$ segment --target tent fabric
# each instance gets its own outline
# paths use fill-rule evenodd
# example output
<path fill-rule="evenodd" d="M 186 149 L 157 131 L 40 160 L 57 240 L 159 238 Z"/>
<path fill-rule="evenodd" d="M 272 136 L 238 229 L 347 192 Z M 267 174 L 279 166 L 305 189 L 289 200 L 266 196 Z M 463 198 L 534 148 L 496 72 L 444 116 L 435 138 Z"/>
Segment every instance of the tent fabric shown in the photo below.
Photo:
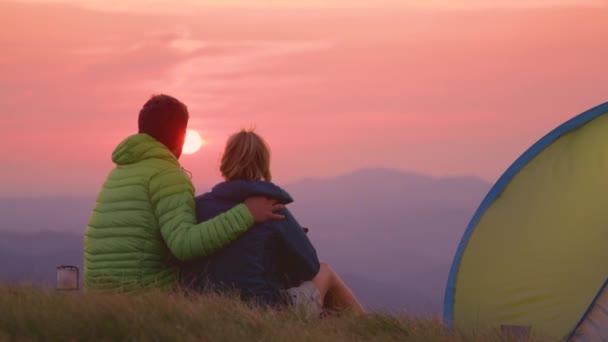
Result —
<path fill-rule="evenodd" d="M 608 272 L 608 179 L 608 114 L 608 102 L 573 118 L 549 133 L 530 148 L 507 170 L 490 191 L 473 217 L 463 236 L 452 265 L 445 294 L 444 319 L 447 324 L 458 328 L 475 329 L 504 325 L 531 326 L 533 332 L 560 339 L 569 337 L 581 320 L 604 286 Z"/>

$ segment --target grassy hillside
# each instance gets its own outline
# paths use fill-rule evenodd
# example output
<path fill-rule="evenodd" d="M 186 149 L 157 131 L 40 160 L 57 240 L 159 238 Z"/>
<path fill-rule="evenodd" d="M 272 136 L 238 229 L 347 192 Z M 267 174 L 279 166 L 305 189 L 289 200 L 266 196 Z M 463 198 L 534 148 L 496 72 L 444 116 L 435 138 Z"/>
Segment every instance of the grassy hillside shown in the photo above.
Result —
<path fill-rule="evenodd" d="M 307 321 L 285 311 L 275 311 L 249 307 L 235 299 L 213 296 L 188 297 L 181 294 L 170 295 L 158 293 L 150 293 L 130 296 L 114 294 L 56 292 L 52 290 L 18 287 L 0 287 L 0 340 L 103 340 L 107 341 L 132 340 L 161 341 L 231 341 L 247 340 L 270 341 L 350 341 L 363 340 L 386 341 L 398 340 L 419 341 L 509 341 L 510 339 L 495 332 L 479 334 L 448 333 L 437 320 L 413 318 L 377 314 L 359 317 L 347 315 L 327 317 L 319 320 Z"/>

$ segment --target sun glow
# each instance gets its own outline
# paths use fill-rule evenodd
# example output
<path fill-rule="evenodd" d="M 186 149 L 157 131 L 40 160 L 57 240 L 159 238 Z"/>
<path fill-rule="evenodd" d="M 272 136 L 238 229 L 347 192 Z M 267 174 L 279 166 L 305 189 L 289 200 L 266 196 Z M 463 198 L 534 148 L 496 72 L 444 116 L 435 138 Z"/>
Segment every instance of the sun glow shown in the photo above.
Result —
<path fill-rule="evenodd" d="M 200 148 L 204 145 L 204 141 L 199 134 L 199 133 L 193 130 L 188 129 L 186 135 L 185 142 L 183 146 L 183 150 L 182 153 L 185 154 L 193 154 L 200 150 Z"/>

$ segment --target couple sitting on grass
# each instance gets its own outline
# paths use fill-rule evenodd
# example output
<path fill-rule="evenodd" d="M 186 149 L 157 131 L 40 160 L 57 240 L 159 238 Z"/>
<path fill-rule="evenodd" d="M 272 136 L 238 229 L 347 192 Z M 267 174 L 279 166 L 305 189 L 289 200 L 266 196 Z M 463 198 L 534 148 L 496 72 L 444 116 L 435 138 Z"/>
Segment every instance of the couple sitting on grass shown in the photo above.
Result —
<path fill-rule="evenodd" d="M 302 227 L 285 207 L 293 201 L 288 193 L 271 182 L 270 153 L 264 141 L 253 132 L 242 131 L 230 137 L 223 155 L 220 169 L 225 181 L 215 186 L 212 191 L 195 199 L 192 182 L 179 163 L 189 118 L 187 107 L 175 98 L 165 95 L 157 95 L 148 100 L 139 113 L 139 133 L 126 138 L 113 152 L 112 159 L 116 166 L 109 174 L 98 197 L 84 239 L 85 286 L 90 289 L 118 289 L 130 291 L 154 288 L 169 290 L 183 288 L 189 292 L 218 291 L 238 291 L 243 300 L 266 306 L 293 308 L 314 316 L 326 311 L 344 310 L 362 313 L 364 309 L 347 286 L 327 264 L 319 262 L 315 250 Z"/>

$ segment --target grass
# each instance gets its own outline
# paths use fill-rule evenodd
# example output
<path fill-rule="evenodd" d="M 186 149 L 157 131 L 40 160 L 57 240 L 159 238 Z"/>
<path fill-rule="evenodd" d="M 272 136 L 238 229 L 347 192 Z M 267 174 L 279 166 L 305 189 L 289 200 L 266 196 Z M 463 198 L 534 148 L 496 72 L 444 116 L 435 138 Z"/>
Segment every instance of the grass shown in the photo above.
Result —
<path fill-rule="evenodd" d="M 251 307 L 234 298 L 211 295 L 197 296 L 151 292 L 136 295 L 65 292 L 28 287 L 5 287 L 0 287 L 0 340 L 21 341 L 185 341 L 240 341 L 245 340 L 268 341 L 491 341 L 509 341 L 513 340 L 495 331 L 479 333 L 448 332 L 438 319 L 429 319 L 395 315 L 372 314 L 364 316 L 335 315 L 316 320 L 305 320 L 286 310 L 281 311 Z"/>

